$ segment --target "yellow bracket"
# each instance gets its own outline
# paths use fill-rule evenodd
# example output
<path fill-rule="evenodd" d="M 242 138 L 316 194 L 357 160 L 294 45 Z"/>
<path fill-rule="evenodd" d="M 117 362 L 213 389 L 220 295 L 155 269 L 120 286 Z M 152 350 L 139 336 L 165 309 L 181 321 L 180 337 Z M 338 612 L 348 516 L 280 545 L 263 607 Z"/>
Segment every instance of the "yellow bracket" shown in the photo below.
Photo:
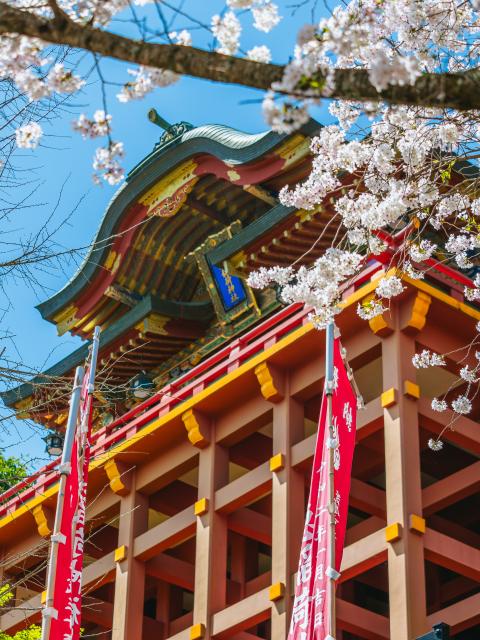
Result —
<path fill-rule="evenodd" d="M 391 388 L 381 393 L 381 405 L 383 408 L 387 408 L 396 404 L 397 400 L 397 393 L 395 388 Z"/>
<path fill-rule="evenodd" d="M 409 528 L 410 530 L 422 535 L 426 532 L 426 522 L 424 518 L 415 514 L 411 514 L 409 517 Z"/>
<path fill-rule="evenodd" d="M 426 323 L 427 316 L 432 300 L 431 296 L 424 292 L 418 291 L 413 304 L 411 314 L 405 328 L 407 328 L 419 331 L 423 329 Z"/>
<path fill-rule="evenodd" d="M 122 477 L 122 468 L 118 464 L 114 458 L 112 458 L 104 464 L 104 469 L 106 473 L 109 480 L 110 487 L 115 494 L 121 495 L 125 495 L 129 493 L 129 488 L 126 482 Z"/>
<path fill-rule="evenodd" d="M 120 562 L 126 559 L 127 557 L 128 550 L 126 545 L 123 545 L 115 549 L 114 554 L 114 561 L 116 562 Z"/>
<path fill-rule="evenodd" d="M 190 627 L 190 640 L 199 640 L 204 637 L 205 633 L 205 625 L 200 623 L 198 623 Z"/>
<path fill-rule="evenodd" d="M 411 381 L 405 379 L 404 384 L 404 395 L 411 397 L 415 399 L 419 399 L 421 394 L 419 385 Z"/>
<path fill-rule="evenodd" d="M 209 506 L 209 502 L 208 498 L 203 498 L 195 502 L 194 507 L 194 512 L 195 516 L 199 516 L 203 515 L 208 512 Z"/>
<path fill-rule="evenodd" d="M 201 449 L 209 444 L 207 419 L 199 413 L 191 409 L 182 414 L 182 420 L 187 431 L 190 442 Z"/>
<path fill-rule="evenodd" d="M 368 323 L 371 330 L 375 335 L 379 335 L 380 337 L 384 337 L 390 334 L 393 330 L 385 319 L 383 314 L 374 317 L 368 320 Z M 361 306 L 366 304 L 375 298 L 375 294 L 370 294 L 364 298 L 361 302 Z"/>
<path fill-rule="evenodd" d="M 279 374 L 272 365 L 270 365 L 265 361 L 253 369 L 259 383 L 262 396 L 267 400 L 274 402 L 280 401 L 283 397 L 282 380 Z"/>
<path fill-rule="evenodd" d="M 52 531 L 48 523 L 48 517 L 46 512 L 44 509 L 44 505 L 41 504 L 36 506 L 32 509 L 32 513 L 36 523 L 39 535 L 43 537 L 48 537 L 52 532 Z"/>
<path fill-rule="evenodd" d="M 284 454 L 280 453 L 279 453 L 270 458 L 269 466 L 271 472 L 276 472 L 282 470 L 285 466 L 285 458 Z"/>
<path fill-rule="evenodd" d="M 281 582 L 277 582 L 277 583 L 271 585 L 269 589 L 269 600 L 272 601 L 276 601 L 284 597 L 285 593 L 285 584 Z"/>
<path fill-rule="evenodd" d="M 392 543 L 401 539 L 402 535 L 402 527 L 400 523 L 397 522 L 389 525 L 385 528 L 385 538 L 386 542 Z"/>

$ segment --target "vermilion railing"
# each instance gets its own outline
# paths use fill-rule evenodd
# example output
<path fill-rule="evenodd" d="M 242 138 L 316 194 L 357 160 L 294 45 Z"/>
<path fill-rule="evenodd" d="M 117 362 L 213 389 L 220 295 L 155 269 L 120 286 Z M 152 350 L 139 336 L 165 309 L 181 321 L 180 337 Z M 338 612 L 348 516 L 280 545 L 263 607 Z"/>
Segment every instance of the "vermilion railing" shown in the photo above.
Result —
<path fill-rule="evenodd" d="M 285 335 L 305 324 L 309 310 L 302 305 L 296 304 L 284 308 L 243 335 L 233 340 L 213 355 L 206 359 L 107 426 L 94 433 L 92 437 L 92 459 L 105 452 L 120 442 L 133 436 L 142 428 L 159 416 L 165 415 L 175 407 L 198 393 L 257 354 L 272 346 Z M 56 459 L 25 480 L 12 487 L 0 497 L 0 518 L 16 510 L 19 506 L 37 495 L 41 495 L 58 481 L 57 465 L 60 459 Z M 438 263 L 432 265 L 432 271 L 429 275 L 429 280 L 442 285 L 442 289 L 449 288 L 451 294 L 458 299 L 465 286 L 473 286 L 472 281 L 449 267 Z M 373 261 L 352 281 L 344 292 L 346 297 L 369 281 L 373 274 L 388 262 L 387 258 Z"/>

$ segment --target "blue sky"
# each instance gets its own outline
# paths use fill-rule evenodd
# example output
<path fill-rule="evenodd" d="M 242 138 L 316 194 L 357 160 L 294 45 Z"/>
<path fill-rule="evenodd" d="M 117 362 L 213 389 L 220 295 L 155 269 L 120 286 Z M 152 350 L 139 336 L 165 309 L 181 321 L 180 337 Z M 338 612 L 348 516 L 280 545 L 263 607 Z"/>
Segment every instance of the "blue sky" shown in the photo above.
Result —
<path fill-rule="evenodd" d="M 15 233 L 34 231 L 59 202 L 53 219 L 60 221 L 73 212 L 68 224 L 59 231 L 57 239 L 66 249 L 86 246 L 92 240 L 101 218 L 116 189 L 105 184 L 101 187 L 93 185 L 91 160 L 99 140 L 85 141 L 71 129 L 71 123 L 82 111 L 91 116 L 102 104 L 100 85 L 92 79 L 70 107 L 51 123 L 47 124 L 41 147 L 32 152 L 24 150 L 17 156 L 17 165 L 27 173 L 38 187 L 30 202 L 39 206 L 24 210 L 11 226 Z M 184 77 L 177 84 L 156 91 L 140 101 L 121 104 L 114 98 L 120 87 L 110 86 L 107 91 L 108 108 L 113 117 L 113 139 L 124 141 L 126 153 L 124 164 L 127 171 L 149 153 L 162 133 L 147 120 L 148 109 L 153 106 L 169 123 L 184 120 L 198 126 L 207 123 L 221 123 L 252 133 L 265 130 L 260 107 L 262 93 L 254 90 Z M 80 339 L 69 336 L 58 337 L 54 326 L 42 319 L 34 306 L 61 288 L 75 272 L 76 265 L 73 261 L 62 270 L 37 274 L 39 284 L 29 285 L 19 280 L 10 279 L 6 284 L 1 307 L 11 306 L 2 321 L 2 327 L 10 329 L 14 336 L 9 348 L 23 362 L 38 369 L 51 365 L 69 353 L 80 344 Z M 241 16 L 245 28 L 241 43 L 244 51 L 257 44 L 267 44 L 272 50 L 274 62 L 285 62 L 291 54 L 298 28 L 310 20 L 310 10 L 304 7 L 291 18 L 293 0 L 277 0 L 284 19 L 270 34 L 263 34 L 252 28 L 250 15 Z M 43 459 L 36 461 L 35 466 L 45 463 L 44 448 L 39 431 L 29 429 L 23 421 L 16 421 L 9 427 L 10 433 L 0 432 L 0 446 L 7 447 L 6 453 Z M 123 83 L 128 78 L 126 70 L 129 65 L 105 59 L 101 64 L 102 73 L 110 82 Z M 211 0 L 207 2 L 186 2 L 184 7 L 195 6 L 195 14 L 202 22 L 208 22 L 212 14 L 222 8 L 223 2 Z M 210 46 L 212 38 L 193 31 L 195 45 Z M 323 121 L 330 120 L 324 106 L 312 112 L 313 117 Z M 186 27 L 186 20 L 180 19 L 172 28 Z"/>

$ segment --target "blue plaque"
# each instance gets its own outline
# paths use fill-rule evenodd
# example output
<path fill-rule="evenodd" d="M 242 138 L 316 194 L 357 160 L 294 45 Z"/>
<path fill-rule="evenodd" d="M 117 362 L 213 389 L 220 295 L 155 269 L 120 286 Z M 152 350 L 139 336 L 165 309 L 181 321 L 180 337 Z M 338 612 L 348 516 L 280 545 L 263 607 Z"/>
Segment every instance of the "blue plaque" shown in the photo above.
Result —
<path fill-rule="evenodd" d="M 210 265 L 210 267 L 217 290 L 219 294 L 223 305 L 227 312 L 246 300 L 246 292 L 242 280 L 238 277 L 230 274 L 215 265 Z"/>

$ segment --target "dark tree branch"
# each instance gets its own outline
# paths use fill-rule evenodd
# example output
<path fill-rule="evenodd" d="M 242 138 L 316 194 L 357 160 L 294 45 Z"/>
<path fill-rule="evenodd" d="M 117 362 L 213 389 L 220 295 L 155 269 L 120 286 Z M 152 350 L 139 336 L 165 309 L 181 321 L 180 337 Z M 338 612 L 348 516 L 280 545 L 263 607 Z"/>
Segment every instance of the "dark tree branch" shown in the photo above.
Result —
<path fill-rule="evenodd" d="M 167 69 L 179 74 L 212 80 L 216 82 L 236 84 L 267 90 L 273 83 L 282 80 L 284 66 L 272 64 L 265 64 L 190 47 L 172 44 L 154 44 L 127 38 L 89 26 L 83 26 L 69 19 L 44 19 L 27 11 L 14 8 L 0 1 L 0 34 L 18 34 L 39 38 L 51 44 L 66 45 L 92 52 L 96 54 L 150 67 Z M 384 100 L 392 104 L 452 108 L 462 111 L 480 109 L 480 70 L 476 69 L 464 73 L 424 74 L 411 86 L 392 86 L 379 94 L 368 78 L 368 72 L 363 69 L 340 69 L 335 72 L 333 88 L 328 97 L 365 102 Z M 321 97 L 324 78 L 320 73 L 313 79 L 319 88 L 316 95 Z"/>

